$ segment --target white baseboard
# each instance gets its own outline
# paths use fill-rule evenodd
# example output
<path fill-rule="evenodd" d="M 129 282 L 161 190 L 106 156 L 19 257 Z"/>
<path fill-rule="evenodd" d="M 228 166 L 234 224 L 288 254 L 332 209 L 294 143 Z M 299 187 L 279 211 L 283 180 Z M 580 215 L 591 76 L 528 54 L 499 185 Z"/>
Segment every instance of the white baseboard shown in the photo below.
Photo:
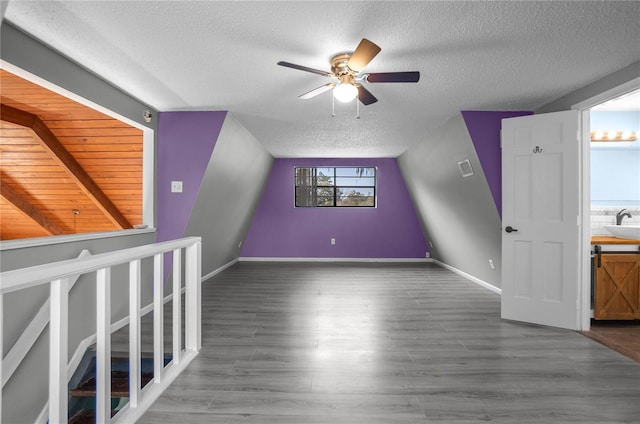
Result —
<path fill-rule="evenodd" d="M 220 267 L 202 277 L 201 280 L 203 282 L 222 272 L 228 268 L 234 265 L 239 262 L 240 258 L 237 258 Z"/>
<path fill-rule="evenodd" d="M 475 277 L 460 270 L 442 262 L 434 259 L 433 262 L 438 265 L 455 273 L 483 287 L 497 294 L 501 295 L 501 289 L 493 285 Z"/>
<path fill-rule="evenodd" d="M 351 262 L 374 263 L 420 263 L 431 262 L 432 258 L 329 258 L 307 257 L 240 257 L 239 262 Z"/>

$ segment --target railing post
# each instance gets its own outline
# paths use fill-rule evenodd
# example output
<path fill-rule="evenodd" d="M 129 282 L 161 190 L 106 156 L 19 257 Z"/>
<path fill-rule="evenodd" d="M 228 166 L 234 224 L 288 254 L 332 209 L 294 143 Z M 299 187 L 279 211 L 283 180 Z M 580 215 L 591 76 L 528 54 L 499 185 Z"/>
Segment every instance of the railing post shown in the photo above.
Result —
<path fill-rule="evenodd" d="M 173 332 L 172 336 L 173 346 L 173 363 L 177 365 L 180 361 L 182 343 L 181 342 L 182 337 L 181 333 L 182 329 L 181 316 L 181 279 L 182 275 L 181 266 L 181 255 L 182 249 L 175 249 L 173 252 L 173 301 L 172 305 L 173 319 Z"/>
<path fill-rule="evenodd" d="M 201 243 L 197 242 L 185 248 L 185 271 L 186 299 L 185 306 L 186 328 L 186 349 L 198 352 L 201 347 L 201 250 Z"/>
<path fill-rule="evenodd" d="M 65 278 L 51 281 L 50 286 L 50 342 L 49 391 L 49 424 L 68 423 L 68 396 L 67 373 L 68 349 L 68 288 L 69 280 Z"/>
<path fill-rule="evenodd" d="M 140 358 L 140 343 L 141 339 L 140 318 L 140 290 L 141 268 L 141 262 L 139 259 L 130 262 L 129 267 L 129 368 L 129 408 L 138 408 L 139 395 L 141 387 Z"/>
<path fill-rule="evenodd" d="M 96 359 L 96 423 L 109 423 L 111 419 L 111 333 L 110 329 L 111 325 L 111 268 L 103 268 L 96 271 Z"/>
<path fill-rule="evenodd" d="M 164 358 L 164 343 L 163 322 L 164 318 L 163 309 L 164 305 L 163 300 L 163 290 L 164 280 L 163 276 L 164 258 L 164 253 L 154 255 L 154 275 L 153 296 L 154 340 L 154 383 L 157 384 L 161 383 L 163 378 Z"/>

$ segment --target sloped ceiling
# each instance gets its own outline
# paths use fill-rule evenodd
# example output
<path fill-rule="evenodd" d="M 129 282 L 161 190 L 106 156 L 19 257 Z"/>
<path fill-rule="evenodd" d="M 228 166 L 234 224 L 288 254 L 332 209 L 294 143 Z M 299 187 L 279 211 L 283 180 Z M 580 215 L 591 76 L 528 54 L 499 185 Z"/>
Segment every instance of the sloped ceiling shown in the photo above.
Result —
<path fill-rule="evenodd" d="M 122 229 L 142 224 L 142 131 L 23 79 L 4 70 L 0 70 L 1 101 L 0 150 L 0 239 L 4 240 Z"/>
<path fill-rule="evenodd" d="M 640 2 L 586 1 L 553 2 L 427 1 L 353 2 L 137 1 L 9 1 L 5 19 L 158 110 L 227 110 L 234 114 L 275 157 L 368 157 L 398 156 L 461 110 L 531 110 L 628 65 L 640 60 Z M 380 102 L 361 108 L 361 119 L 355 119 L 355 104 L 339 105 L 333 118 L 330 92 L 304 102 L 296 96 L 328 82 L 321 76 L 275 65 L 281 60 L 328 71 L 330 57 L 339 52 L 353 50 L 363 36 L 382 46 L 382 52 L 366 67 L 366 72 L 421 71 L 421 81 L 416 84 L 371 84 L 367 86 Z"/>

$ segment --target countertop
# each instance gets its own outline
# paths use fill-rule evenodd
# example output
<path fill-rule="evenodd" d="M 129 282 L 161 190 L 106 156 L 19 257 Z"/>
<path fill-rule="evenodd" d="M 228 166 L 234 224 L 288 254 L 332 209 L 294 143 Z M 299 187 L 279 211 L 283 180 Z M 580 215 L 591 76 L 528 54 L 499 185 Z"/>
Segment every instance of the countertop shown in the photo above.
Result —
<path fill-rule="evenodd" d="M 591 245 L 640 245 L 640 240 L 636 240 L 621 238 L 610 236 L 593 236 L 591 240 Z"/>

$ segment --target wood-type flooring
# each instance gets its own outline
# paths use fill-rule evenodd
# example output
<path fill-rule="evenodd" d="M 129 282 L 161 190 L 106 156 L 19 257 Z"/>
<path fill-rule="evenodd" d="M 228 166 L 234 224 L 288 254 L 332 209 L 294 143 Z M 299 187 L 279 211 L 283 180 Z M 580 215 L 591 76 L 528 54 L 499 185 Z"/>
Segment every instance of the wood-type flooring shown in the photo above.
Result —
<path fill-rule="evenodd" d="M 592 320 L 590 331 L 583 332 L 584 335 L 603 344 L 604 345 L 622 354 L 639 363 L 640 363 L 640 321 L 600 321 Z"/>
<path fill-rule="evenodd" d="M 254 263 L 241 262 L 202 284 L 203 346 L 200 354 L 152 406 L 139 423 L 229 423 L 333 424 L 342 423 L 390 424 L 495 422 L 502 423 L 640 423 L 640 364 L 576 332 L 501 320 L 499 296 L 441 267 L 430 263 L 400 264 Z"/>

